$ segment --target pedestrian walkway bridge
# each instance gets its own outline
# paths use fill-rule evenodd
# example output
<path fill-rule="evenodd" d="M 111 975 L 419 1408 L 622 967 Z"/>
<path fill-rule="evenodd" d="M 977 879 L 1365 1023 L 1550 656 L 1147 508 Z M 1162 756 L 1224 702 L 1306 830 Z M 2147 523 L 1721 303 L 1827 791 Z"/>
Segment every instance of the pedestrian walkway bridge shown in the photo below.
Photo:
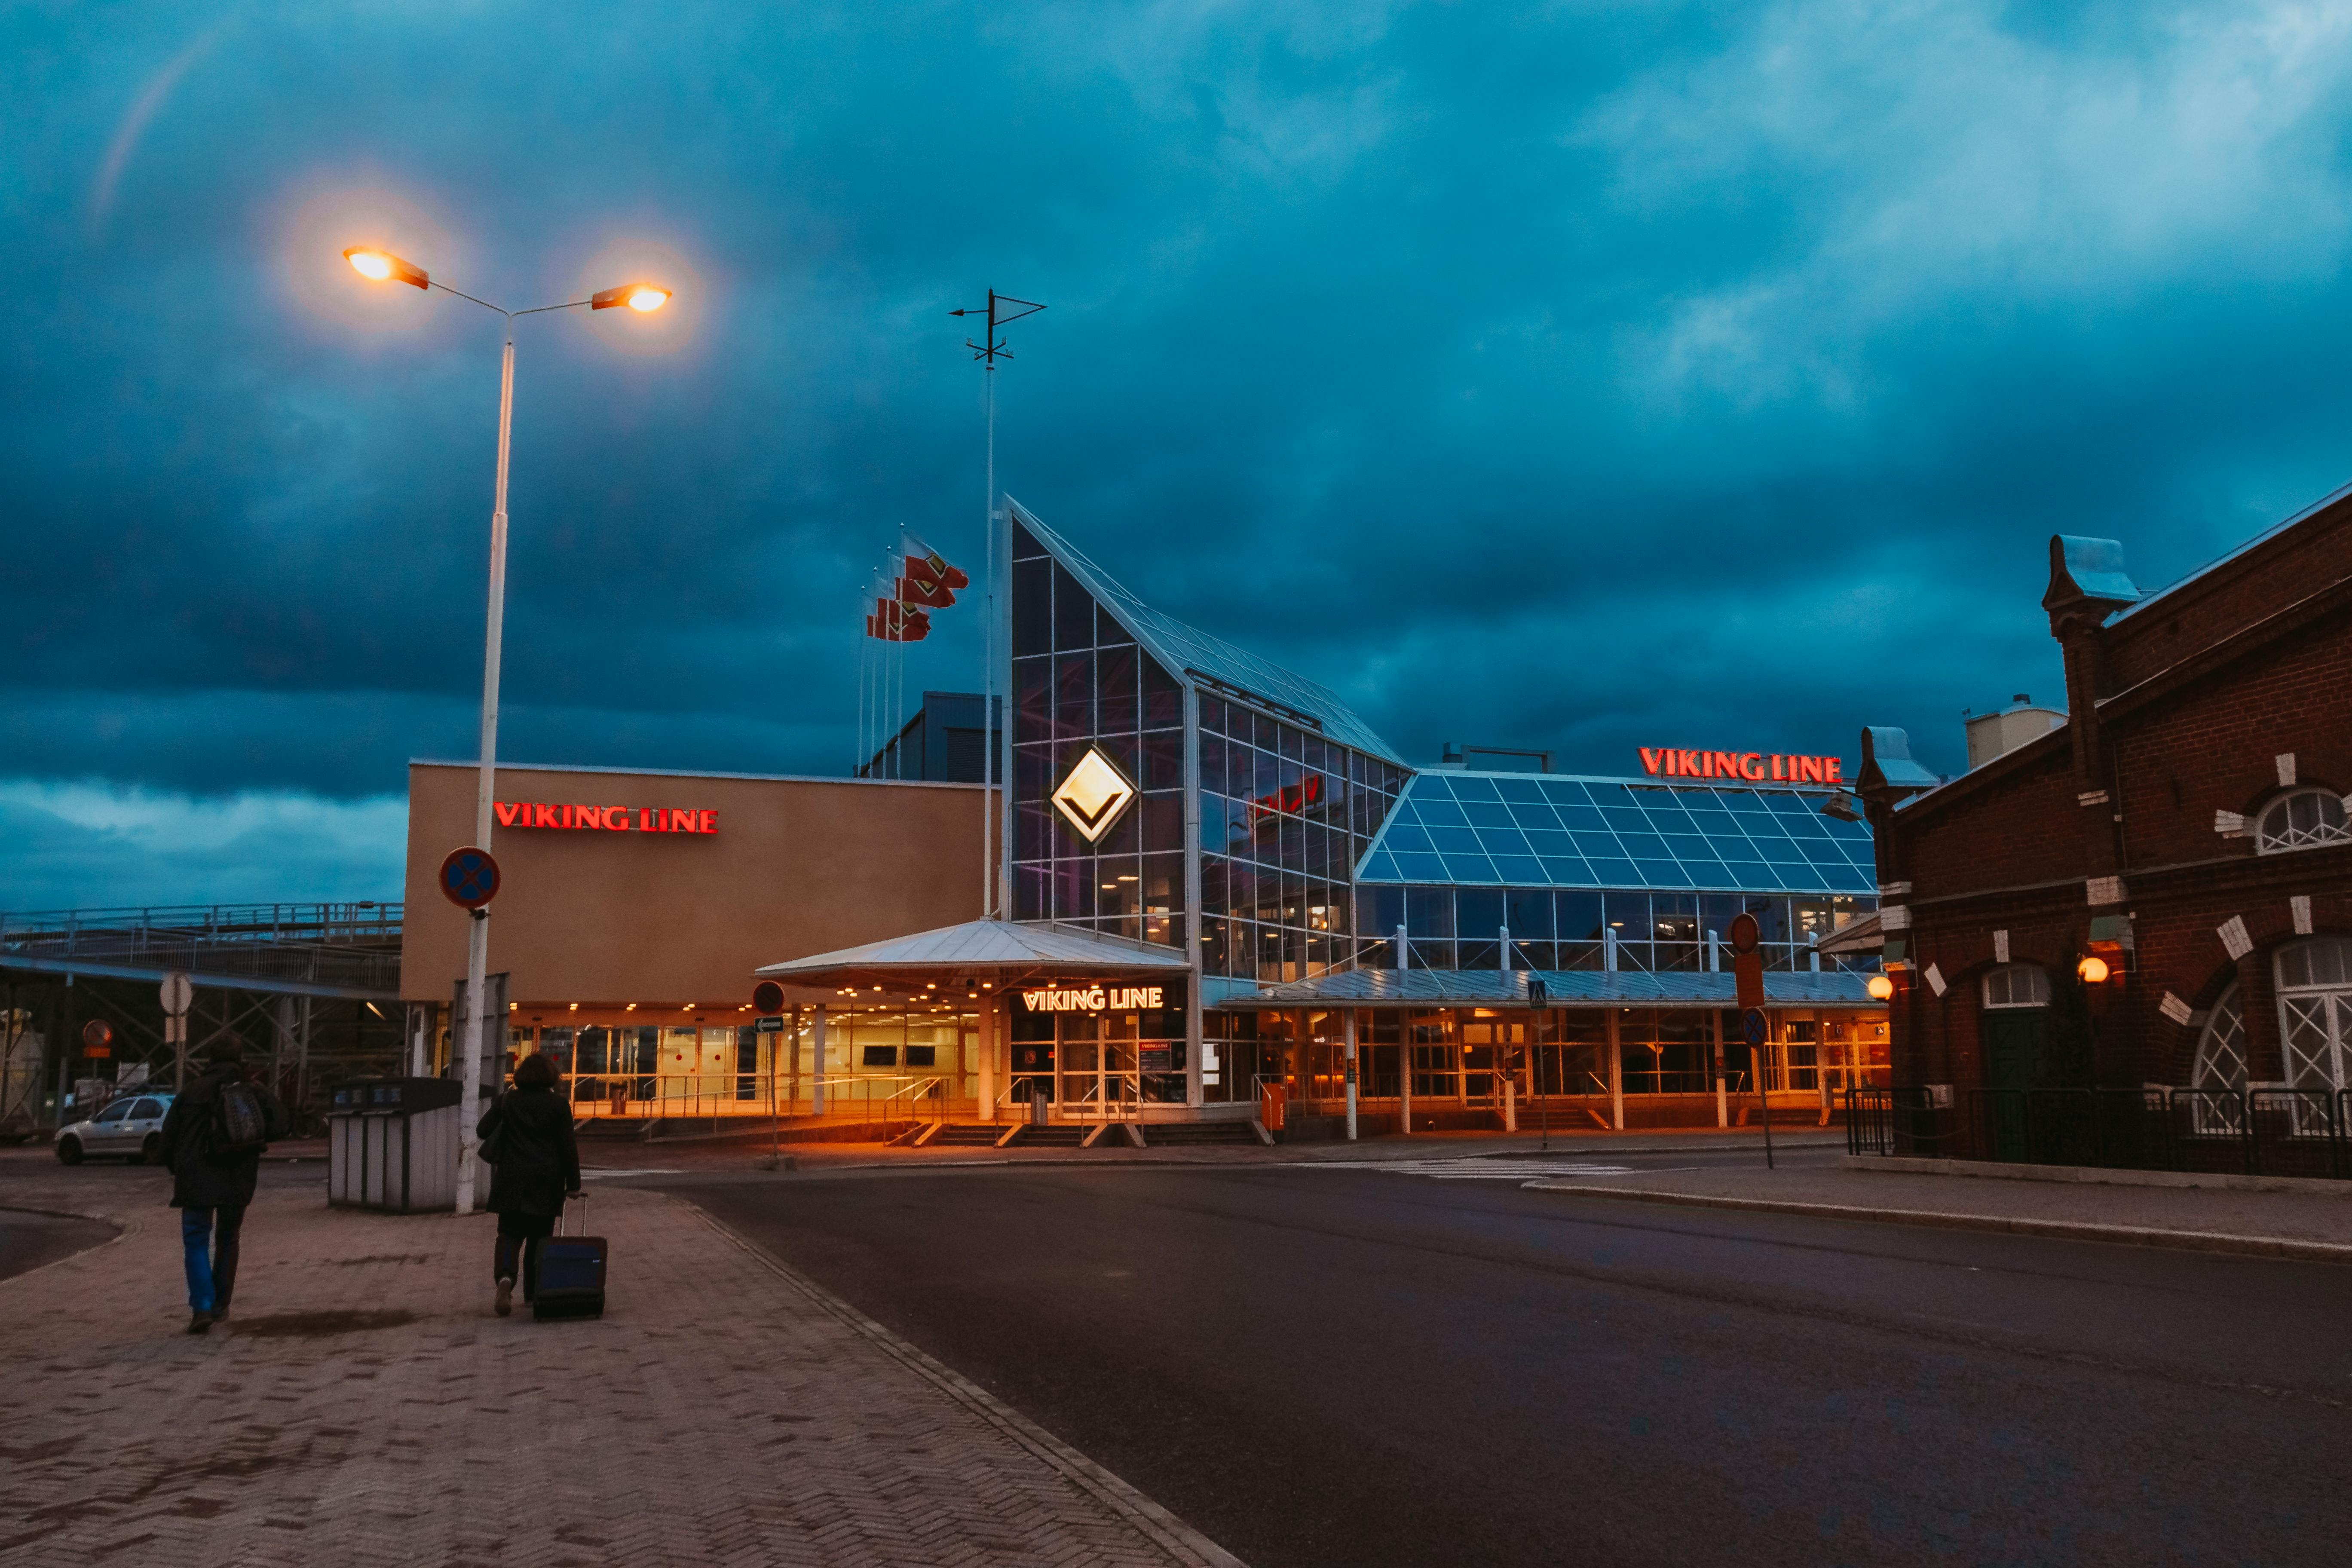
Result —
<path fill-rule="evenodd" d="M 362 901 L 352 903 L 222 904 L 0 913 L 0 974 L 78 975 L 158 981 L 172 972 L 187 972 L 198 984 L 255 992 L 387 1002 L 398 1000 L 403 904 Z"/>

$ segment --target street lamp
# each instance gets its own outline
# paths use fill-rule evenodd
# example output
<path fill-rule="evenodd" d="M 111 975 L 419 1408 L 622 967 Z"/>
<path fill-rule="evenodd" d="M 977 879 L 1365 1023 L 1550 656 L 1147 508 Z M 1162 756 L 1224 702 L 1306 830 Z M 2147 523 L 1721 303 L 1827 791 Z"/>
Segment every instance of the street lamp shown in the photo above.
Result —
<path fill-rule="evenodd" d="M 508 520 L 507 504 L 514 356 L 513 322 L 520 316 L 583 308 L 597 310 L 624 306 L 644 314 L 657 310 L 673 297 L 670 289 L 642 280 L 599 291 L 588 299 L 512 312 L 434 281 L 425 270 L 380 247 L 353 247 L 341 253 L 356 272 L 372 281 L 404 283 L 425 291 L 436 288 L 500 314 L 508 326 L 502 356 L 494 507 L 492 524 L 475 845 L 487 850 L 491 841 Z M 467 990 L 473 1018 L 473 1037 L 464 1058 L 456 1211 L 462 1215 L 473 1212 L 474 1158 L 482 1058 L 489 1037 L 486 998 L 488 910 L 473 910 L 468 948 Z"/>

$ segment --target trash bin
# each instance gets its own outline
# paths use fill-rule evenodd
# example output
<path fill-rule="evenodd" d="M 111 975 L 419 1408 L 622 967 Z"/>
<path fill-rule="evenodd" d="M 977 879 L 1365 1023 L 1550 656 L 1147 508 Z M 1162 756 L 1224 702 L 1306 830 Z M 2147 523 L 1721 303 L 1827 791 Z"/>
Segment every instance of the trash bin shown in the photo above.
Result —
<path fill-rule="evenodd" d="M 451 1210 L 455 1208 L 462 1090 L 457 1081 L 435 1078 L 392 1078 L 352 1082 L 335 1090 L 330 1113 L 329 1205 L 404 1214 Z"/>
<path fill-rule="evenodd" d="M 1029 1121 L 1032 1126 L 1045 1127 L 1049 1121 L 1049 1102 L 1047 1090 L 1044 1085 L 1033 1082 L 1031 1092 Z"/>

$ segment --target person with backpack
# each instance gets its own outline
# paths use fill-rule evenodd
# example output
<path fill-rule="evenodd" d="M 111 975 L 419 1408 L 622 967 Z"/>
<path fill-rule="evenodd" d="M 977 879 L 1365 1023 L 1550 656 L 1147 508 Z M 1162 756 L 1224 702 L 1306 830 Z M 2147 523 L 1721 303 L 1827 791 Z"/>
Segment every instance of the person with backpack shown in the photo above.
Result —
<path fill-rule="evenodd" d="M 522 1058 L 513 1071 L 511 1091 L 498 1098 L 478 1121 L 479 1154 L 493 1169 L 488 1209 L 499 1217 L 494 1258 L 495 1312 L 501 1317 L 510 1314 L 519 1263 L 525 1303 L 535 1299 L 538 1279 L 538 1243 L 551 1235 L 565 1201 L 581 1194 L 582 1179 L 571 1109 L 558 1090 L 559 1076 L 548 1056 L 536 1053 Z"/>
<path fill-rule="evenodd" d="M 162 1129 L 163 1157 L 173 1177 L 173 1206 L 182 1209 L 184 1260 L 191 1313 L 187 1332 L 199 1335 L 227 1318 L 237 1269 L 244 1213 L 256 1193 L 259 1161 L 271 1138 L 285 1136 L 290 1121 L 285 1106 L 267 1087 L 251 1081 L 243 1062 L 242 1044 L 233 1037 L 222 1036 L 206 1046 L 207 1067 L 175 1097 Z"/>

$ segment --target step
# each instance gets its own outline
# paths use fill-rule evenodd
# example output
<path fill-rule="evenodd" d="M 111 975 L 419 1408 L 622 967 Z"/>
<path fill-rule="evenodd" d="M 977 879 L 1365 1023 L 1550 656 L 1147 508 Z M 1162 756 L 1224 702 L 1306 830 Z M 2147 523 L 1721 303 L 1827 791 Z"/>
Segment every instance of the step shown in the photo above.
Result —
<path fill-rule="evenodd" d="M 1256 1145 L 1259 1141 L 1247 1121 L 1226 1120 L 1214 1121 L 1150 1123 L 1144 1129 L 1146 1144 L 1152 1147 L 1210 1145 Z"/>
<path fill-rule="evenodd" d="M 942 1128 L 924 1146 L 928 1148 L 948 1147 L 992 1147 L 1001 1140 L 1006 1129 L 1003 1124 L 975 1123 L 971 1124 L 950 1124 Z"/>

